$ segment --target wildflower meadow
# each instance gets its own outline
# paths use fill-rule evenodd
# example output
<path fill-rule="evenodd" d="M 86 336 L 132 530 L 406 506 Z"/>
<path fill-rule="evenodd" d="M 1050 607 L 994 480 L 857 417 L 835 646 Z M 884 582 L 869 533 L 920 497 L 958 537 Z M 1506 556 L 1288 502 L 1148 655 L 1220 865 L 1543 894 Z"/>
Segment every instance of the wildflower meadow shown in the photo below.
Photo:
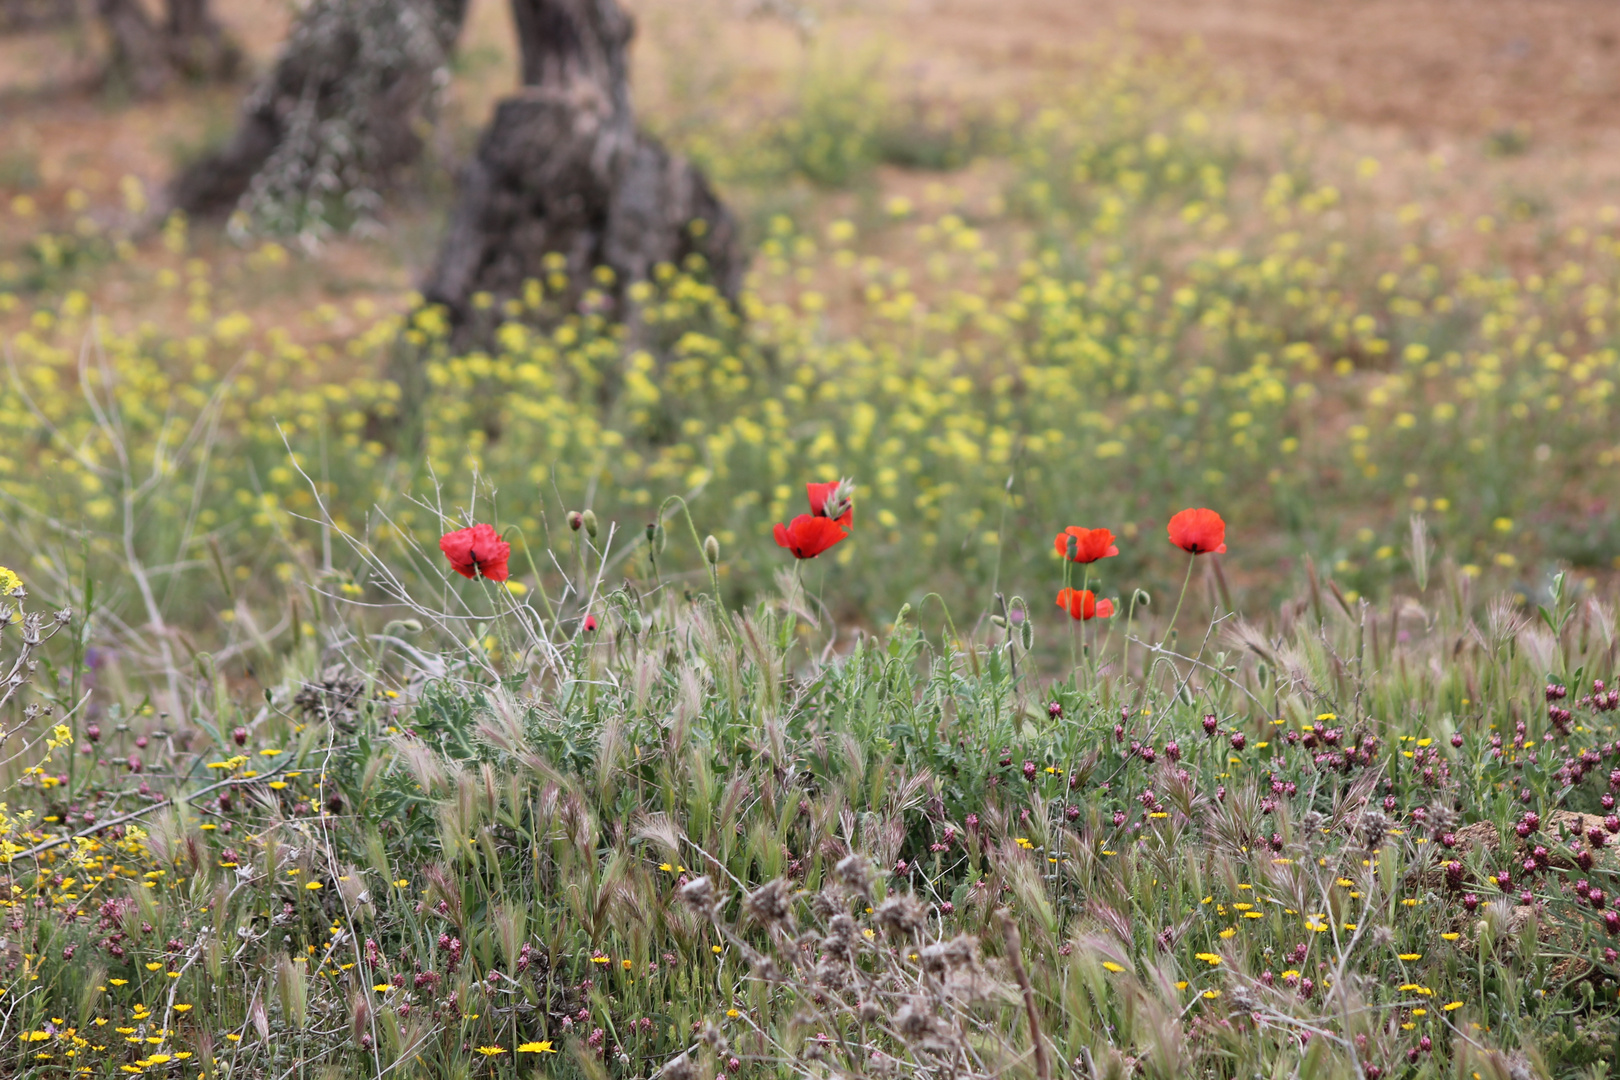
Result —
<path fill-rule="evenodd" d="M 894 67 L 846 55 L 809 20 L 791 24 L 794 71 L 759 108 L 716 109 L 698 74 L 732 61 L 683 53 L 651 17 L 647 124 L 710 179 L 739 219 L 751 263 L 735 297 L 693 253 L 630 281 L 556 257 L 516 295 L 475 294 L 466 320 L 416 290 L 461 142 L 432 143 L 422 172 L 365 220 L 278 230 L 162 212 L 161 180 L 94 146 L 62 169 L 0 146 L 0 1075 L 45 1078 L 851 1078 L 1604 1078 L 1620 1064 L 1620 438 L 1617 434 L 1620 209 L 1597 196 L 1488 172 L 1518 151 L 1498 139 L 1425 150 L 1264 103 L 1197 47 L 1153 48 L 1121 29 L 1041 92 L 913 101 Z M 123 137 L 182 128 L 180 106 L 126 104 L 95 90 Z M 445 128 L 481 93 L 482 37 L 461 46 Z"/>

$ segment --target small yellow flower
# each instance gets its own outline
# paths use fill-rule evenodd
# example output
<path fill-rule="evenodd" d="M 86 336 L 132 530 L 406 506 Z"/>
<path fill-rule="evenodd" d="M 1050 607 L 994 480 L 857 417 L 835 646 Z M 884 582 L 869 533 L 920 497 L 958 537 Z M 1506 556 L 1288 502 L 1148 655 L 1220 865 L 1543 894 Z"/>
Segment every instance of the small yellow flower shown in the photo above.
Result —
<path fill-rule="evenodd" d="M 522 1044 L 517 1048 L 517 1052 L 522 1053 L 556 1053 L 550 1040 L 531 1042 Z"/>
<path fill-rule="evenodd" d="M 476 1048 L 476 1052 L 487 1057 L 493 1057 L 507 1052 L 504 1047 L 494 1046 L 481 1046 Z"/>
<path fill-rule="evenodd" d="M 190 1004 L 177 1004 L 173 1007 L 175 1012 L 182 1014 L 189 1011 L 194 1007 Z"/>
<path fill-rule="evenodd" d="M 1451 1012 L 1464 1006 L 1464 1002 L 1460 1001 L 1451 1001 L 1443 1006 L 1442 1005 L 1443 1011 Z"/>
<path fill-rule="evenodd" d="M 305 885 L 306 890 L 318 890 L 323 887 L 321 882 L 317 881 L 309 881 Z"/>
<path fill-rule="evenodd" d="M 1196 954 L 1196 959 L 1202 960 L 1211 965 L 1218 965 L 1222 962 L 1222 958 L 1216 954 L 1205 952 Z"/>
<path fill-rule="evenodd" d="M 1114 973 L 1119 973 L 1126 970 L 1123 966 L 1111 961 L 1103 961 L 1102 966 L 1107 970 Z"/>
<path fill-rule="evenodd" d="M 1422 954 L 1416 953 L 1404 953 L 1399 955 L 1399 959 L 1403 961 L 1418 961 L 1422 959 Z"/>

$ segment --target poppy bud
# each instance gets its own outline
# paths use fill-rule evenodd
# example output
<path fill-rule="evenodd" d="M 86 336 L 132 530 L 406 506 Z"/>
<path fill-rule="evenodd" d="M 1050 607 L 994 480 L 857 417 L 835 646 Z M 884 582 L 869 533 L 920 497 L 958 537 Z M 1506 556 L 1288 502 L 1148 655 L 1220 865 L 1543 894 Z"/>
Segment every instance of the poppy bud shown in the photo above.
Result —
<path fill-rule="evenodd" d="M 710 533 L 703 542 L 703 550 L 706 561 L 712 566 L 717 565 L 720 558 L 720 544 L 716 537 Z"/>
<path fill-rule="evenodd" d="M 570 511 L 567 515 L 567 521 L 571 530 L 576 532 L 580 530 L 584 522 L 583 515 L 578 511 Z"/>
<path fill-rule="evenodd" d="M 598 524 L 596 516 L 592 510 L 588 509 L 581 513 L 583 526 L 587 535 L 593 539 L 597 537 L 598 533 Z"/>
<path fill-rule="evenodd" d="M 639 637 L 644 625 L 640 611 L 636 609 L 630 609 L 626 615 L 626 622 L 632 636 Z"/>
<path fill-rule="evenodd" d="M 646 536 L 653 556 L 661 555 L 666 547 L 667 539 L 666 531 L 660 522 L 649 523 L 646 529 Z"/>

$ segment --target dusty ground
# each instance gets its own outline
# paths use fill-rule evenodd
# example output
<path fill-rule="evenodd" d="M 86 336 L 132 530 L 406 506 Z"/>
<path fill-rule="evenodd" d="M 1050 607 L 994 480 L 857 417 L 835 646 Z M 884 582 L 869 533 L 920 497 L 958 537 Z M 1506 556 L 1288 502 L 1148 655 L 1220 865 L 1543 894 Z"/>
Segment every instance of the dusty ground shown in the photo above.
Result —
<path fill-rule="evenodd" d="M 1395 127 L 1421 137 L 1480 135 L 1522 126 L 1530 138 L 1588 147 L 1610 142 L 1620 106 L 1620 5 L 1608 0 L 1096 0 L 805 0 L 627 0 L 643 28 L 638 58 L 643 94 L 664 92 L 677 74 L 700 90 L 723 70 L 750 92 L 764 92 L 797 62 L 798 36 L 790 20 L 749 11 L 798 7 L 814 14 L 822 34 L 884 50 L 907 78 L 935 92 L 978 98 L 1037 93 L 1085 54 L 1099 38 L 1126 31 L 1157 48 L 1176 49 L 1196 40 L 1217 65 L 1238 75 L 1254 97 L 1356 123 Z M 51 125 L 60 109 L 73 109 L 73 95 L 54 92 L 84 72 L 100 47 L 93 34 L 70 31 L 16 36 L 0 41 L 0 93 L 7 93 L 0 125 Z M 474 0 L 461 85 L 465 97 L 494 94 L 513 72 L 507 16 L 502 0 Z M 270 59 L 285 27 L 289 5 L 283 0 L 216 0 L 217 11 L 261 65 Z M 45 97 L 14 95 L 24 87 L 47 91 Z"/>
<path fill-rule="evenodd" d="M 803 71 L 812 48 L 867 59 L 877 57 L 903 90 L 924 99 L 1038 101 L 1072 81 L 1077 68 L 1123 41 L 1180 55 L 1192 44 L 1214 69 L 1230 76 L 1248 105 L 1242 121 L 1246 137 L 1261 142 L 1299 126 L 1273 123 L 1277 115 L 1319 117 L 1316 155 L 1375 156 L 1389 164 L 1379 176 L 1391 209 L 1417 200 L 1449 209 L 1459 245 L 1471 242 L 1465 224 L 1518 198 L 1556 226 L 1567 211 L 1577 218 L 1620 199 L 1620 4 L 1610 0 L 911 0 L 811 0 L 799 6 L 817 18 L 809 38 L 782 12 L 795 0 L 625 0 L 637 15 L 636 94 L 643 113 L 660 118 L 766 108 Z M 101 45 L 92 29 L 0 37 L 0 248 L 36 227 L 5 212 L 19 192 L 59 215 L 73 187 L 97 201 L 115 201 L 120 178 L 131 173 L 156 191 L 182 159 L 229 130 L 242 86 L 193 89 L 152 104 L 116 103 L 92 86 Z M 385 262 L 373 250 L 338 244 L 290 272 L 284 299 L 289 311 L 306 309 L 311 297 L 385 296 L 410 286 L 432 254 L 440 206 L 397 207 Z M 439 146 L 439 160 L 452 163 L 470 144 L 494 99 L 514 86 L 516 66 L 505 0 L 474 0 Z M 275 55 L 291 6 L 286 0 L 215 0 L 217 11 L 261 70 Z M 940 184 L 936 178 L 889 175 L 885 185 L 908 193 Z M 117 288 L 97 302 L 120 300 Z"/>

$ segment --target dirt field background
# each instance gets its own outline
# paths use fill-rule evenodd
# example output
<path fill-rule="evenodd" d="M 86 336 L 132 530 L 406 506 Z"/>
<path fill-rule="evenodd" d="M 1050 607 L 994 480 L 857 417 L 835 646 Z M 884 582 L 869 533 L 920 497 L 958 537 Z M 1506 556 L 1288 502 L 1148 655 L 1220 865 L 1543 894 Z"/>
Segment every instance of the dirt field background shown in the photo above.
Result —
<path fill-rule="evenodd" d="M 1610 0 L 830 0 L 793 7 L 792 0 L 628 0 L 640 26 L 634 57 L 637 108 L 655 124 L 678 116 L 688 123 L 770 109 L 790 91 L 816 54 L 878 63 L 900 92 L 923 101 L 1035 103 L 1062 92 L 1078 70 L 1121 42 L 1181 56 L 1189 47 L 1237 88 L 1249 139 L 1293 138 L 1302 116 L 1315 135 L 1313 155 L 1377 156 L 1390 210 L 1419 200 L 1455 211 L 1457 244 L 1470 243 L 1463 222 L 1513 203 L 1532 205 L 1549 227 L 1620 200 L 1620 5 Z M 228 134 L 245 85 L 185 89 L 159 102 L 132 104 L 114 100 L 93 85 L 102 48 L 93 31 L 71 30 L 0 37 L 0 197 L 22 192 L 49 213 L 78 188 L 95 200 L 116 199 L 121 177 L 134 174 L 156 193 L 181 161 Z M 516 58 L 505 0 L 474 0 L 438 139 L 438 160 L 450 166 L 469 149 L 494 100 L 516 84 Z M 434 248 L 445 191 L 416 207 L 396 206 L 388 243 L 396 255 L 380 265 L 374 252 L 334 245 L 306 271 L 308 288 L 383 294 L 411 286 Z M 217 11 L 261 71 L 275 56 L 292 10 L 285 0 L 216 0 Z M 33 224 L 0 213 L 0 241 L 25 235 Z M 883 186 L 906 192 L 938 180 L 889 174 Z M 809 12 L 815 28 L 807 35 L 791 16 Z"/>
<path fill-rule="evenodd" d="M 881 49 L 893 69 L 923 92 L 973 99 L 1039 95 L 1101 39 L 1126 31 L 1154 48 L 1177 49 L 1196 41 L 1217 66 L 1237 76 L 1256 103 L 1317 112 L 1330 119 L 1398 130 L 1419 141 L 1442 141 L 1519 128 L 1532 144 L 1591 154 L 1613 149 L 1620 106 L 1620 4 L 1605 0 L 867 0 L 803 4 L 821 34 L 853 47 Z M 675 75 L 699 89 L 718 81 L 717 68 L 747 94 L 765 95 L 796 63 L 800 38 L 791 20 L 768 13 L 791 6 L 747 0 L 628 0 L 639 21 L 638 82 L 644 101 Z M 51 132 L 52 144 L 70 140 L 84 108 L 107 110 L 75 90 L 100 44 L 72 31 L 13 36 L 0 41 L 0 120 L 8 140 Z M 505 3 L 475 0 L 466 38 L 459 90 L 468 105 L 509 85 L 515 68 Z M 281 0 L 217 0 L 216 9 L 260 66 L 272 59 L 292 6 Z M 122 136 L 162 126 L 164 105 L 107 117 L 129 131 L 93 140 L 116 154 L 137 152 Z"/>

